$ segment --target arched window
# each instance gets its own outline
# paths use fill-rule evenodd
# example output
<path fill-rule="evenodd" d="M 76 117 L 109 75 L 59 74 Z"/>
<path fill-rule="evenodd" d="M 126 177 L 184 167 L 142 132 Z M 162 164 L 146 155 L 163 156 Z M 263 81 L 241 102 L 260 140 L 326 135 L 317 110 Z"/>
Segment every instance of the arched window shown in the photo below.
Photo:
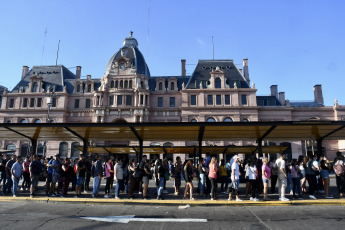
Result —
<path fill-rule="evenodd" d="M 80 151 L 75 147 L 79 147 L 81 145 L 77 142 L 73 142 L 72 144 L 71 142 L 71 157 L 72 159 L 79 158 L 80 155 Z"/>
<path fill-rule="evenodd" d="M 42 123 L 40 119 L 36 119 L 35 122 L 36 123 Z"/>
<path fill-rule="evenodd" d="M 120 84 L 120 88 L 123 88 L 123 81 L 121 79 Z"/>
<path fill-rule="evenodd" d="M 215 81 L 215 88 L 221 88 L 221 79 L 220 78 L 216 78 Z"/>
<path fill-rule="evenodd" d="M 111 81 L 111 86 L 109 87 L 114 88 L 114 81 Z"/>
<path fill-rule="evenodd" d="M 131 90 L 132 86 L 132 80 L 130 80 L 129 83 L 129 87 Z"/>
<path fill-rule="evenodd" d="M 206 122 L 215 122 L 217 121 L 213 118 L 211 117 L 207 119 Z"/>
<path fill-rule="evenodd" d="M 28 123 L 28 120 L 27 119 L 23 119 L 19 122 L 22 123 Z"/>
<path fill-rule="evenodd" d="M 174 147 L 173 143 L 169 142 L 166 142 L 162 145 L 165 147 Z"/>
<path fill-rule="evenodd" d="M 228 117 L 224 119 L 224 122 L 233 122 L 233 120 L 229 117 Z"/>
<path fill-rule="evenodd" d="M 80 92 L 80 88 L 81 88 L 79 84 L 77 86 L 77 92 Z"/>
<path fill-rule="evenodd" d="M 66 142 L 61 142 L 59 146 L 59 153 L 61 158 L 66 158 L 68 153 L 68 143 Z"/>
<path fill-rule="evenodd" d="M 162 90 L 163 84 L 162 86 L 162 82 L 160 82 L 159 85 L 159 90 Z"/>
<path fill-rule="evenodd" d="M 115 83 L 115 87 L 117 90 L 118 86 L 118 81 L 116 81 Z"/>
<path fill-rule="evenodd" d="M 32 92 L 37 92 L 38 88 L 38 84 L 36 81 L 33 85 Z"/>
<path fill-rule="evenodd" d="M 124 84 L 124 88 L 128 88 L 128 81 L 126 80 Z"/>
<path fill-rule="evenodd" d="M 175 90 L 175 85 L 173 81 L 171 84 L 171 88 L 169 89 L 174 90 Z"/>
<path fill-rule="evenodd" d="M 248 122 L 250 121 L 246 118 L 242 119 L 242 122 Z"/>
<path fill-rule="evenodd" d="M 196 119 L 192 119 L 191 122 L 197 122 L 197 120 Z"/>

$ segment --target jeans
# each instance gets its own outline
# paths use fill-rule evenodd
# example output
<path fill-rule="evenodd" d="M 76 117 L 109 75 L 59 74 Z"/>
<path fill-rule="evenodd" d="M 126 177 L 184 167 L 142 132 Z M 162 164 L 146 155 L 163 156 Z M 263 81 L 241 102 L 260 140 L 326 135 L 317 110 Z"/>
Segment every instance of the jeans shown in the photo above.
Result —
<path fill-rule="evenodd" d="M 293 183 L 291 175 L 291 173 L 287 173 L 287 180 L 286 193 L 290 193 L 292 191 L 293 187 Z"/>
<path fill-rule="evenodd" d="M 251 185 L 251 196 L 252 198 L 256 198 L 257 180 L 253 179 L 250 179 L 249 181 Z"/>
<path fill-rule="evenodd" d="M 285 193 L 287 181 L 285 177 L 282 175 L 283 176 L 279 176 L 278 179 L 278 186 L 279 198 L 285 198 Z"/>
<path fill-rule="evenodd" d="M 31 185 L 30 174 L 31 173 L 25 172 L 23 174 L 23 179 L 22 188 L 26 188 L 25 187 L 29 189 Z"/>
<path fill-rule="evenodd" d="M 93 191 L 92 195 L 97 196 L 99 191 L 99 188 L 101 183 L 101 179 L 97 176 L 95 178 L 94 176 L 93 187 Z"/>
<path fill-rule="evenodd" d="M 107 177 L 106 179 L 105 194 L 108 194 L 109 196 L 110 192 L 110 187 L 112 179 L 112 177 Z"/>
<path fill-rule="evenodd" d="M 316 176 L 317 175 L 311 174 L 306 174 L 306 178 L 308 182 L 309 186 L 309 193 L 310 195 L 314 195 L 316 188 L 317 183 Z"/>
<path fill-rule="evenodd" d="M 61 187 L 62 185 L 61 190 L 62 196 L 66 196 L 67 194 L 68 189 L 70 181 L 70 177 L 61 177 Z"/>
<path fill-rule="evenodd" d="M 11 187 L 12 189 L 13 182 L 11 177 L 12 176 L 8 177 L 5 185 L 3 190 L 5 194 L 6 192 L 9 193 L 10 193 Z"/>
<path fill-rule="evenodd" d="M 206 177 L 205 174 L 200 174 L 199 177 L 200 175 L 200 179 L 199 186 L 200 194 L 204 194 L 204 190 Z"/>
<path fill-rule="evenodd" d="M 213 178 L 209 178 L 211 183 L 211 198 L 215 198 L 216 196 L 217 183 L 217 179 Z"/>
<path fill-rule="evenodd" d="M 3 184 L 3 189 L 4 189 L 6 182 L 6 172 L 1 172 L 0 185 L 0 187 L 2 182 Z"/>
<path fill-rule="evenodd" d="M 158 183 L 157 190 L 157 195 L 160 196 L 162 195 L 162 193 L 164 185 L 164 178 L 161 177 Z"/>
<path fill-rule="evenodd" d="M 16 195 L 18 188 L 19 179 L 16 179 L 16 178 L 12 176 L 13 185 L 12 188 L 12 194 L 15 195 Z"/>
<path fill-rule="evenodd" d="M 239 193 L 239 189 L 238 191 L 239 187 L 239 179 L 234 179 L 236 180 L 232 182 L 232 186 L 231 190 L 232 188 L 232 193 L 233 195 L 237 195 L 238 197 Z"/>
<path fill-rule="evenodd" d="M 300 197 L 302 196 L 301 186 L 301 183 L 299 178 L 292 178 L 293 184 L 293 195 L 294 197 L 297 192 Z"/>
<path fill-rule="evenodd" d="M 117 183 L 116 181 L 115 193 L 115 197 L 119 197 L 119 193 L 121 186 L 122 188 L 123 179 L 118 179 Z"/>
<path fill-rule="evenodd" d="M 224 191 L 225 188 L 225 192 L 226 191 L 228 187 L 228 182 L 229 184 L 228 180 L 228 176 L 221 176 L 221 191 Z M 225 183 L 225 187 L 224 189 L 224 185 Z"/>

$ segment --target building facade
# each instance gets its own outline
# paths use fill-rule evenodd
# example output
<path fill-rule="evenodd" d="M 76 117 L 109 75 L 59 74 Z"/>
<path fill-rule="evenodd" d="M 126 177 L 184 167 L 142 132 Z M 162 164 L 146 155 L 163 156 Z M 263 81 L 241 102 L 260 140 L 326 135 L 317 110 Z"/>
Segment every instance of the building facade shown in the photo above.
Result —
<path fill-rule="evenodd" d="M 345 106 L 341 106 L 335 101 L 334 106 L 324 106 L 321 84 L 314 86 L 314 100 L 294 102 L 286 100 L 284 92 L 279 92 L 277 84 L 271 86 L 271 94 L 266 96 L 257 96 L 255 85 L 250 79 L 249 74 L 248 59 L 243 59 L 243 66 L 240 70 L 231 59 L 223 60 L 199 60 L 192 75 L 186 76 L 185 60 L 181 60 L 181 76 L 160 76 L 152 77 L 142 54 L 139 50 L 137 40 L 133 37 L 131 32 L 129 37 L 125 38 L 122 47 L 110 59 L 106 66 L 104 77 L 98 78 L 93 78 L 89 75 L 81 78 L 81 67 L 77 66 L 74 73 L 62 65 L 23 67 L 22 75 L 17 85 L 10 91 L 5 87 L 0 86 L 0 122 L 7 123 L 16 123 L 67 122 L 77 123 L 144 122 L 242 122 L 265 121 L 298 121 L 323 120 L 332 121 L 345 120 Z M 58 152 L 65 157 L 77 157 L 79 152 L 75 147 L 81 143 L 73 142 L 47 142 L 41 139 L 38 146 L 38 154 L 49 156 Z M 316 143 L 310 140 L 292 141 L 287 140 L 282 143 L 268 142 L 264 145 L 285 145 L 289 147 L 289 154 L 294 158 L 301 154 L 305 155 L 316 148 Z M 18 154 L 24 156 L 30 152 L 30 144 L 26 141 L 15 141 L 1 140 L 1 149 L 15 149 Z M 343 141 L 324 141 L 325 153 L 332 157 L 336 151 L 343 151 Z M 204 145 L 245 145 L 256 144 L 244 141 L 230 142 L 205 142 Z M 144 145 L 171 145 L 180 146 L 197 144 L 190 142 L 179 142 L 177 143 L 144 143 Z M 90 143 L 101 145 L 137 144 L 135 143 L 105 143 Z"/>

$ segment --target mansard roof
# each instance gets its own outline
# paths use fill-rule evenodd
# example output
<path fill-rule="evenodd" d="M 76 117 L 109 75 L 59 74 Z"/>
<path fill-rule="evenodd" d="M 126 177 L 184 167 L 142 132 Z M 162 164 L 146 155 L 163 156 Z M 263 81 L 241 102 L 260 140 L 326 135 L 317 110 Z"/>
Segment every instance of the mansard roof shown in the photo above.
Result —
<path fill-rule="evenodd" d="M 231 89 L 232 87 L 233 89 L 235 81 L 238 88 L 250 88 L 248 83 L 237 67 L 232 59 L 228 59 L 224 60 L 199 60 L 197 65 L 186 87 L 186 88 L 191 89 L 195 89 L 199 88 L 200 83 L 202 83 L 205 89 L 207 84 L 211 76 L 210 72 L 215 71 L 217 67 L 224 72 L 225 72 L 225 76 Z"/>

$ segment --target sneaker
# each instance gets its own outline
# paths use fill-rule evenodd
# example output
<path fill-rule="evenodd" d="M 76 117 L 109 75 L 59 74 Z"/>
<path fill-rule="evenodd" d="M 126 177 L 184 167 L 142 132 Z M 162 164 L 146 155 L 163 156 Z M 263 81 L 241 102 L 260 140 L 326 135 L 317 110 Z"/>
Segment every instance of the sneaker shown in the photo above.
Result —
<path fill-rule="evenodd" d="M 291 201 L 287 198 L 281 198 L 280 201 Z"/>
<path fill-rule="evenodd" d="M 92 198 L 96 198 L 96 195 L 92 195 Z"/>
<path fill-rule="evenodd" d="M 250 197 L 250 201 L 253 201 L 255 199 L 252 197 Z"/>
<path fill-rule="evenodd" d="M 164 195 L 165 194 L 166 194 L 170 193 L 166 190 L 163 190 Z"/>
<path fill-rule="evenodd" d="M 30 195 L 30 198 L 33 198 L 34 196 L 35 195 Z"/>
<path fill-rule="evenodd" d="M 14 195 L 12 196 L 15 198 L 18 196 Z"/>
<path fill-rule="evenodd" d="M 255 198 L 254 197 L 252 201 L 256 202 L 261 201 L 259 199 Z"/>
<path fill-rule="evenodd" d="M 313 195 L 309 195 L 309 198 L 312 199 L 318 199 Z"/>
<path fill-rule="evenodd" d="M 325 194 L 325 192 L 326 191 L 322 190 L 318 192 L 321 194 Z"/>
<path fill-rule="evenodd" d="M 65 198 L 65 196 L 63 195 L 61 195 L 61 198 Z"/>
<path fill-rule="evenodd" d="M 80 196 L 79 195 L 75 195 L 74 198 L 80 198 Z"/>
<path fill-rule="evenodd" d="M 162 200 L 162 197 L 161 196 L 157 196 L 157 200 Z"/>
<path fill-rule="evenodd" d="M 300 200 L 302 200 L 305 199 L 301 196 L 300 195 L 298 199 Z"/>
<path fill-rule="evenodd" d="M 56 194 L 54 193 L 50 196 L 52 197 L 56 197 Z"/>
<path fill-rule="evenodd" d="M 326 196 L 328 197 L 324 197 L 327 199 L 333 199 L 333 196 Z"/>
<path fill-rule="evenodd" d="M 61 192 L 60 194 L 58 191 L 57 196 L 61 196 Z"/>
<path fill-rule="evenodd" d="M 89 193 L 85 190 L 82 192 L 85 194 Z"/>
<path fill-rule="evenodd" d="M 238 199 L 236 199 L 236 202 L 242 202 L 244 200 Z"/>
<path fill-rule="evenodd" d="M 141 192 L 137 193 L 141 195 L 143 193 Z"/>
<path fill-rule="evenodd" d="M 290 195 L 293 195 L 293 191 L 290 191 Z"/>
<path fill-rule="evenodd" d="M 109 198 L 109 195 L 105 194 L 107 195 L 104 195 L 104 198 Z"/>
<path fill-rule="evenodd" d="M 114 198 L 119 200 L 121 198 L 118 197 L 116 197 Z"/>

